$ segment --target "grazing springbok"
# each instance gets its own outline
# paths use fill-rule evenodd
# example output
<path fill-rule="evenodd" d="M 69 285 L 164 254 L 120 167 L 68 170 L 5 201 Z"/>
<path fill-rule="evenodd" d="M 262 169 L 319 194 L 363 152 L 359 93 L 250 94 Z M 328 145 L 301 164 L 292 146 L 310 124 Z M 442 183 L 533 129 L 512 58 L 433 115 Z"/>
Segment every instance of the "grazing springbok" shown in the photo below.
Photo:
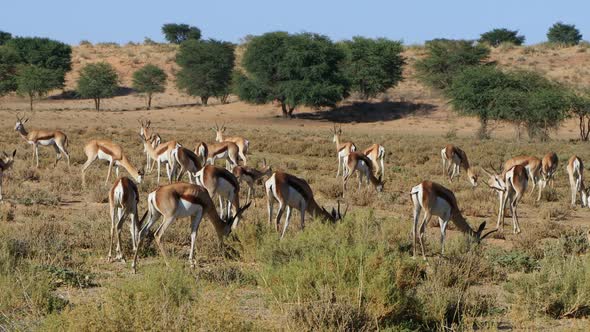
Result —
<path fill-rule="evenodd" d="M 352 152 L 347 155 L 344 171 L 343 186 L 343 194 L 346 190 L 346 185 L 349 178 L 355 171 L 359 171 L 359 189 L 361 188 L 362 184 L 363 177 L 366 178 L 367 185 L 372 184 L 375 188 L 377 192 L 382 192 L 384 185 L 381 175 L 377 179 L 375 176 L 373 170 L 373 163 L 368 157 L 363 154 L 359 152 Z"/>
<path fill-rule="evenodd" d="M 140 135 L 146 138 L 149 138 L 150 143 L 153 148 L 155 148 L 161 143 L 161 139 L 160 135 L 154 132 L 153 127 L 151 127 L 151 120 L 142 121 L 144 120 L 138 120 L 140 124 Z M 146 155 L 146 172 L 152 172 L 152 162 L 150 154 L 144 146 L 144 152 Z"/>
<path fill-rule="evenodd" d="M 238 165 L 239 157 L 239 149 L 237 145 L 233 142 L 225 141 L 225 142 L 209 144 L 209 145 L 202 143 L 197 144 L 194 151 L 196 155 L 201 155 L 205 152 L 207 152 L 207 163 L 214 165 L 216 159 L 226 159 L 226 169 L 230 170 L 236 165 Z"/>
<path fill-rule="evenodd" d="M 383 178 L 384 176 L 384 163 L 385 149 L 382 145 L 378 144 L 374 144 L 363 150 L 363 154 L 367 156 L 373 163 L 375 173 L 378 174 L 380 173 L 380 177 Z"/>
<path fill-rule="evenodd" d="M 446 233 L 446 229 L 449 219 L 462 232 L 467 234 L 478 243 L 490 234 L 497 230 L 493 230 L 481 235 L 485 228 L 486 222 L 482 222 L 477 230 L 472 229 L 462 214 L 458 206 L 454 193 L 450 190 L 437 183 L 429 181 L 424 181 L 411 189 L 410 195 L 414 206 L 413 223 L 412 233 L 413 237 L 413 257 L 416 258 L 416 240 L 420 213 L 424 208 L 424 215 L 419 228 L 419 241 L 421 248 L 423 259 L 426 260 L 423 239 L 425 232 L 425 226 L 433 215 L 438 216 L 441 234 L 441 253 L 444 254 L 444 244 Z"/>
<path fill-rule="evenodd" d="M 46 131 L 48 130 L 32 130 L 29 132 L 25 129 L 24 124 L 28 122 L 29 118 L 25 119 L 16 115 L 17 120 L 15 127 L 15 131 L 17 131 L 23 140 L 32 145 L 33 149 L 33 156 L 32 161 L 34 164 L 36 159 L 36 167 L 39 167 L 39 160 L 38 149 L 39 145 L 44 146 L 53 146 L 56 152 L 56 159 L 54 165 L 57 165 L 58 161 L 62 159 L 62 153 L 66 156 L 68 167 L 70 164 L 70 157 L 68 151 L 67 152 L 68 140 L 66 134 L 58 130 Z"/>
<path fill-rule="evenodd" d="M 181 145 L 175 141 L 170 141 L 159 145 L 155 148 L 152 147 L 151 142 L 151 138 L 149 139 L 141 135 L 139 135 L 143 144 L 145 149 L 154 163 L 157 162 L 157 181 L 158 185 L 160 182 L 161 164 L 164 163 L 166 168 L 168 182 L 171 183 L 172 181 L 172 177 L 175 172 L 176 168 L 176 155 Z"/>
<path fill-rule="evenodd" d="M 123 260 L 120 242 L 120 236 L 122 227 L 125 220 L 129 215 L 130 221 L 130 230 L 133 250 L 135 251 L 137 243 L 137 234 L 147 214 L 147 210 L 142 218 L 140 223 L 137 206 L 139 202 L 139 192 L 137 186 L 132 180 L 127 177 L 119 177 L 114 183 L 108 194 L 111 222 L 109 251 L 107 260 L 110 262 L 112 258 L 112 253 L 113 239 L 116 234 L 116 260 Z"/>
<path fill-rule="evenodd" d="M 232 171 L 232 172 L 239 182 L 245 182 L 248 186 L 247 198 L 247 202 L 250 202 L 250 196 L 254 197 L 255 193 L 255 183 L 261 179 L 266 176 L 270 176 L 273 172 L 271 166 L 267 165 L 266 160 L 267 159 L 263 159 L 262 169 L 258 170 L 252 167 L 244 166 L 235 166 Z M 254 206 L 256 206 L 256 201 L 254 198 Z"/>
<path fill-rule="evenodd" d="M 192 179 L 193 175 L 201 169 L 203 165 L 196 154 L 192 151 L 188 149 L 183 147 L 179 147 L 176 154 L 174 154 L 176 160 L 176 164 L 179 165 L 180 169 L 177 175 L 176 181 L 180 181 L 186 172 L 189 178 L 189 183 L 195 183 Z"/>
<path fill-rule="evenodd" d="M 206 164 L 208 159 L 209 153 L 209 149 L 208 145 L 204 142 L 200 142 L 195 145 L 194 153 L 201 158 L 201 164 L 204 165 Z"/>
<path fill-rule="evenodd" d="M 139 170 L 132 165 L 124 153 L 122 147 L 109 140 L 91 140 L 84 146 L 84 152 L 87 156 L 87 160 L 84 164 L 82 170 L 82 184 L 85 185 L 85 173 L 88 168 L 96 159 L 109 161 L 109 166 L 107 176 L 104 184 L 107 185 L 110 177 L 113 166 L 115 166 L 116 175 L 119 176 L 119 166 L 124 167 L 130 175 L 134 178 L 137 183 L 141 183 L 143 175 L 144 175 L 143 170 Z"/>
<path fill-rule="evenodd" d="M 136 273 L 137 260 L 138 252 L 142 241 L 147 235 L 153 223 L 162 216 L 163 220 L 157 229 L 154 235 L 157 245 L 168 266 L 167 256 L 161 241 L 163 235 L 169 226 L 179 217 L 191 217 L 191 245 L 189 259 L 191 267 L 196 266 L 193 257 L 195 249 L 195 241 L 200 224 L 203 216 L 206 215 L 213 225 L 218 236 L 220 245 L 223 245 L 223 237 L 230 234 L 234 220 L 240 216 L 250 205 L 249 203 L 238 209 L 233 217 L 228 217 L 223 220 L 218 214 L 211 198 L 206 189 L 198 185 L 180 182 L 159 187 L 148 195 L 148 202 L 149 220 L 144 225 L 138 235 L 137 244 L 132 265 L 133 272 Z"/>
<path fill-rule="evenodd" d="M 482 170 L 490 177 L 486 185 L 492 189 L 498 192 L 500 204 L 496 229 L 500 229 L 500 225 L 502 226 L 501 230 L 503 231 L 504 227 L 504 221 L 506 205 L 510 199 L 510 210 L 512 215 L 513 225 L 513 233 L 517 234 L 521 232 L 518 221 L 517 206 L 526 191 L 529 179 L 528 171 L 524 165 L 516 165 L 501 174 L 500 174 L 492 167 L 493 173 L 482 168 Z"/>
<path fill-rule="evenodd" d="M 237 145 L 240 158 L 241 158 L 246 166 L 247 161 L 246 154 L 248 153 L 249 145 L 249 141 L 242 137 L 237 136 L 231 137 L 224 136 L 226 128 L 224 123 L 220 128 L 217 123 L 213 129 L 216 133 L 216 142 L 231 142 Z"/>
<path fill-rule="evenodd" d="M 331 214 L 324 208 L 319 206 L 314 198 L 313 192 L 307 182 L 302 179 L 281 171 L 277 171 L 271 175 L 265 184 L 267 200 L 268 216 L 268 222 L 272 225 L 273 204 L 275 200 L 279 202 L 279 207 L 276 219 L 276 226 L 277 232 L 280 232 L 280 220 L 286 207 L 286 212 L 285 223 L 280 238 L 284 237 L 289 224 L 292 208 L 300 211 L 301 219 L 301 228 L 303 231 L 305 224 L 305 212 L 309 213 L 315 218 L 320 218 L 328 221 L 335 222 L 343 218 L 346 213 L 347 207 L 343 215 L 340 212 L 340 204 L 338 204 L 338 210 L 333 209 Z"/>
<path fill-rule="evenodd" d="M 1 202 L 3 198 L 2 193 L 2 184 L 3 180 L 4 172 L 8 171 L 12 166 L 14 162 L 14 158 L 16 154 L 16 149 L 15 149 L 10 157 L 6 152 L 2 151 L 2 156 L 0 156 L 0 200 Z"/>
<path fill-rule="evenodd" d="M 350 152 L 356 151 L 356 147 L 354 143 L 350 142 L 341 142 L 342 128 L 341 125 L 338 129 L 334 123 L 333 132 L 333 141 L 336 145 L 337 156 L 338 162 L 338 168 L 336 177 L 340 176 L 341 167 L 344 176 L 344 167 L 346 162 L 346 158 Z"/>
<path fill-rule="evenodd" d="M 227 200 L 227 216 L 231 215 L 231 210 L 237 211 L 239 207 L 239 196 L 240 188 L 239 183 L 235 176 L 229 171 L 220 167 L 212 165 L 205 165 L 202 169 L 195 173 L 196 183 L 206 189 L 212 198 L 217 194 L 219 198 L 220 210 L 220 214 L 223 218 L 226 214 L 223 201 Z M 236 218 L 234 223 L 232 225 L 232 231 L 239 225 L 239 218 Z"/>
<path fill-rule="evenodd" d="M 566 167 L 569 178 L 570 185 L 571 191 L 571 203 L 572 207 L 576 205 L 577 194 L 580 193 L 582 207 L 589 206 L 590 208 L 590 201 L 589 196 L 584 184 L 584 166 L 582 160 L 578 156 L 574 155 L 568 160 L 567 168 Z"/>
<path fill-rule="evenodd" d="M 504 164 L 503 170 L 503 174 L 515 166 L 520 165 L 524 166 L 527 172 L 528 177 L 528 181 L 532 182 L 532 188 L 530 193 L 533 193 L 535 189 L 537 184 L 539 184 L 539 188 L 538 195 L 536 200 L 539 201 L 541 197 L 542 191 L 544 187 L 541 182 L 541 174 L 542 162 L 539 158 L 532 156 L 518 156 L 507 160 Z"/>
<path fill-rule="evenodd" d="M 469 181 L 474 187 L 477 186 L 478 175 L 470 165 L 468 158 L 466 154 L 463 150 L 456 146 L 452 144 L 448 144 L 441 150 L 441 154 L 443 169 L 443 173 L 448 177 L 450 182 L 452 182 L 454 178 L 460 175 L 460 170 L 462 167 L 466 171 Z"/>
<path fill-rule="evenodd" d="M 559 161 L 557 154 L 554 152 L 550 152 L 545 155 L 542 160 L 542 164 L 541 173 L 543 181 L 542 183 L 544 187 L 549 183 L 553 188 L 553 182 L 555 173 L 556 173 Z"/>

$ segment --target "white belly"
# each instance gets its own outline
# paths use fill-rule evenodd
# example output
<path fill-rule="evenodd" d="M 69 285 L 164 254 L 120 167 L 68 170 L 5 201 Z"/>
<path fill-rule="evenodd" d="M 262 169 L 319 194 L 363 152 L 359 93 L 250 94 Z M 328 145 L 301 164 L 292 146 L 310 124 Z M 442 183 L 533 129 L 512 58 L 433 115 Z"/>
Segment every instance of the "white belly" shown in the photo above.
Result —
<path fill-rule="evenodd" d="M 176 211 L 175 216 L 178 217 L 195 216 L 198 212 L 198 214 L 202 215 L 203 210 L 202 206 L 198 204 L 192 203 L 183 199 L 180 199 Z"/>
<path fill-rule="evenodd" d="M 109 161 L 109 163 L 112 159 L 112 156 L 103 152 L 103 151 L 99 149 L 98 152 L 97 157 L 98 155 L 98 159 L 103 160 Z"/>
<path fill-rule="evenodd" d="M 235 187 L 230 183 L 224 179 L 219 177 L 217 185 L 216 192 L 216 193 L 223 197 L 227 199 L 232 199 L 235 193 Z"/>
<path fill-rule="evenodd" d="M 44 146 L 53 145 L 55 144 L 55 140 L 54 138 L 50 138 L 52 139 L 42 140 L 37 141 L 37 144 Z M 30 144 L 34 144 L 33 142 L 29 142 Z"/>
<path fill-rule="evenodd" d="M 432 215 L 435 216 L 442 218 L 444 220 L 449 220 L 450 216 L 451 207 L 446 200 L 443 199 L 439 197 L 437 197 L 434 205 L 431 211 Z"/>
<path fill-rule="evenodd" d="M 285 202 L 288 206 L 299 209 L 301 206 L 302 202 L 306 201 L 305 200 L 303 196 L 296 190 L 292 188 L 289 188 L 287 197 L 286 198 L 286 202 Z"/>

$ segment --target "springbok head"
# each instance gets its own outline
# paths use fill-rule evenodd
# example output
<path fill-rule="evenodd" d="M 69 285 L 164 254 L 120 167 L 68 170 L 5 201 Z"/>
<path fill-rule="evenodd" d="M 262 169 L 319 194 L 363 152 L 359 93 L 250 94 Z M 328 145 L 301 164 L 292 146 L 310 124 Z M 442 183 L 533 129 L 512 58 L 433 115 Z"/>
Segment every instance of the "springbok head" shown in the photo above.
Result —
<path fill-rule="evenodd" d="M 342 132 L 342 128 L 341 124 L 338 128 L 336 124 L 334 124 L 332 132 L 333 134 L 333 141 L 334 143 L 338 141 Z"/>
<path fill-rule="evenodd" d="M 24 116 L 19 116 L 19 114 L 16 114 L 16 118 L 15 131 L 20 131 L 24 129 L 24 124 L 28 122 L 30 118 L 26 118 L 25 120 Z"/>
<path fill-rule="evenodd" d="M 216 132 L 216 139 L 214 139 L 218 142 L 222 142 L 223 140 L 223 135 L 226 129 L 225 124 L 224 122 L 220 127 L 217 123 L 215 123 L 215 127 L 211 128 Z"/>

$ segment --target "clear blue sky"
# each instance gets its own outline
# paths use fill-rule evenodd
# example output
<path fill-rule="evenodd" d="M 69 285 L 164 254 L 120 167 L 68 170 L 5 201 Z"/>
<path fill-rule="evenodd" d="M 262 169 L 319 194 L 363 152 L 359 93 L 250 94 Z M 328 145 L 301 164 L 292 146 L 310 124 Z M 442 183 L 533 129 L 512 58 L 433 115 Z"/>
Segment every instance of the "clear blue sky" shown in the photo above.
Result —
<path fill-rule="evenodd" d="M 293 0 L 289 1 L 271 0 L 211 1 L 98 0 L 11 0 L 2 4 L 0 14 L 0 29 L 21 36 L 43 36 L 73 44 L 82 40 L 125 43 L 129 41 L 140 42 L 146 37 L 159 41 L 163 40 L 160 30 L 163 23 L 185 23 L 200 27 L 204 37 L 237 42 L 245 35 L 280 30 L 292 32 L 318 32 L 337 40 L 347 39 L 356 35 L 371 37 L 385 37 L 403 41 L 407 44 L 421 43 L 432 38 L 454 38 L 475 39 L 483 32 L 498 27 L 517 29 L 526 36 L 526 44 L 538 43 L 545 40 L 548 27 L 557 21 L 575 24 L 587 40 L 590 39 L 590 1 L 505 0 L 487 1 L 470 0 L 390 1 L 382 0 L 346 1 L 324 0 Z"/>

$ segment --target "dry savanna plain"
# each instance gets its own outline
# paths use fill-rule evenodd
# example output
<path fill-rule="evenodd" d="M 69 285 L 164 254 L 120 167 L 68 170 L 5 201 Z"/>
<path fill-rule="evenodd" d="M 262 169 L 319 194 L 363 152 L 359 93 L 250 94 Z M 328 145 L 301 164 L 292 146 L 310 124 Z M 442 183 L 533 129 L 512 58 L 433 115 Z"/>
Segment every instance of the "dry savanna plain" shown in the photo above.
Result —
<path fill-rule="evenodd" d="M 249 105 L 232 98 L 228 105 L 214 101 L 206 107 L 177 91 L 171 79 L 166 92 L 155 96 L 153 110 L 145 110 L 145 98 L 123 88 L 121 95 L 103 101 L 104 111 L 94 112 L 92 100 L 71 99 L 59 90 L 35 102 L 35 112 L 27 112 L 28 100 L 13 95 L 0 98 L 0 150 L 17 151 L 14 167 L 4 178 L 4 200 L 0 205 L 0 330 L 288 330 L 498 330 L 588 330 L 590 309 L 589 208 L 571 207 L 565 162 L 573 153 L 590 162 L 588 144 L 577 141 L 577 122 L 568 119 L 549 142 L 517 141 L 513 126 L 495 122 L 491 140 L 476 140 L 477 120 L 456 115 L 441 96 L 416 82 L 411 64 L 424 53 L 422 47 L 408 47 L 404 54 L 407 60 L 403 83 L 377 99 L 363 102 L 350 98 L 333 109 L 317 110 L 301 108 L 293 120 L 280 119 L 277 105 Z M 334 224 L 308 219 L 302 232 L 296 211 L 283 241 L 268 222 L 263 184 L 257 184 L 255 204 L 246 211 L 238 227 L 220 248 L 212 223 L 203 220 L 197 239 L 197 267 L 189 267 L 190 221 L 178 218 L 163 237 L 170 263 L 167 267 L 154 242 L 149 242 L 141 248 L 137 275 L 129 268 L 132 252 L 127 224 L 122 233 L 125 262 L 107 262 L 110 223 L 107 196 L 110 186 L 104 186 L 107 164 L 95 162 L 88 171 L 86 188 L 81 185 L 81 167 L 86 159 L 82 148 L 88 140 L 105 138 L 120 144 L 135 166 L 146 164 L 139 135 L 139 119 L 149 119 L 164 141 L 173 139 L 192 149 L 198 141 L 214 142 L 214 123 L 226 123 L 228 134 L 246 137 L 250 142 L 249 165 L 261 165 L 263 158 L 276 170 L 283 170 L 307 180 L 320 204 L 332 209 L 339 202 L 350 207 L 344 220 Z M 427 261 L 412 258 L 412 205 L 409 190 L 424 179 L 439 182 L 454 191 L 463 214 L 474 229 L 485 220 L 489 231 L 495 227 L 498 210 L 498 196 L 483 184 L 471 188 L 464 171 L 452 184 L 442 174 L 440 150 L 448 142 L 464 148 L 474 166 L 496 165 L 513 156 L 525 154 L 539 156 L 555 150 L 561 161 L 553 187 L 546 188 L 539 203 L 528 193 L 518 206 L 522 234 L 512 235 L 510 215 L 503 233 L 494 233 L 477 246 L 450 224 L 444 257 L 440 255 L 439 230 L 434 217 L 426 232 Z M 491 58 L 505 68 L 535 69 L 552 78 L 577 86 L 590 84 L 590 51 L 586 45 L 566 48 L 539 46 L 494 48 Z M 118 70 L 122 86 L 130 86 L 132 72 L 149 62 L 161 66 L 171 75 L 177 70 L 174 60 L 176 47 L 169 45 L 106 45 L 74 46 L 72 72 L 68 74 L 66 90 L 74 89 L 78 69 L 89 62 L 108 61 Z M 342 197 L 342 178 L 336 178 L 336 150 L 331 131 L 334 122 L 342 125 L 343 137 L 362 148 L 378 142 L 385 147 L 385 188 L 381 194 L 368 187 L 357 189 L 355 177 Z M 14 130 L 17 111 L 29 116 L 28 129 L 59 129 L 67 132 L 72 163 L 69 168 L 63 160 L 54 167 L 55 152 L 50 148 L 41 148 L 39 169 L 32 167 L 32 150 Z M 150 172 L 140 185 L 140 215 L 146 210 L 146 195 L 157 188 L 155 172 Z"/>

